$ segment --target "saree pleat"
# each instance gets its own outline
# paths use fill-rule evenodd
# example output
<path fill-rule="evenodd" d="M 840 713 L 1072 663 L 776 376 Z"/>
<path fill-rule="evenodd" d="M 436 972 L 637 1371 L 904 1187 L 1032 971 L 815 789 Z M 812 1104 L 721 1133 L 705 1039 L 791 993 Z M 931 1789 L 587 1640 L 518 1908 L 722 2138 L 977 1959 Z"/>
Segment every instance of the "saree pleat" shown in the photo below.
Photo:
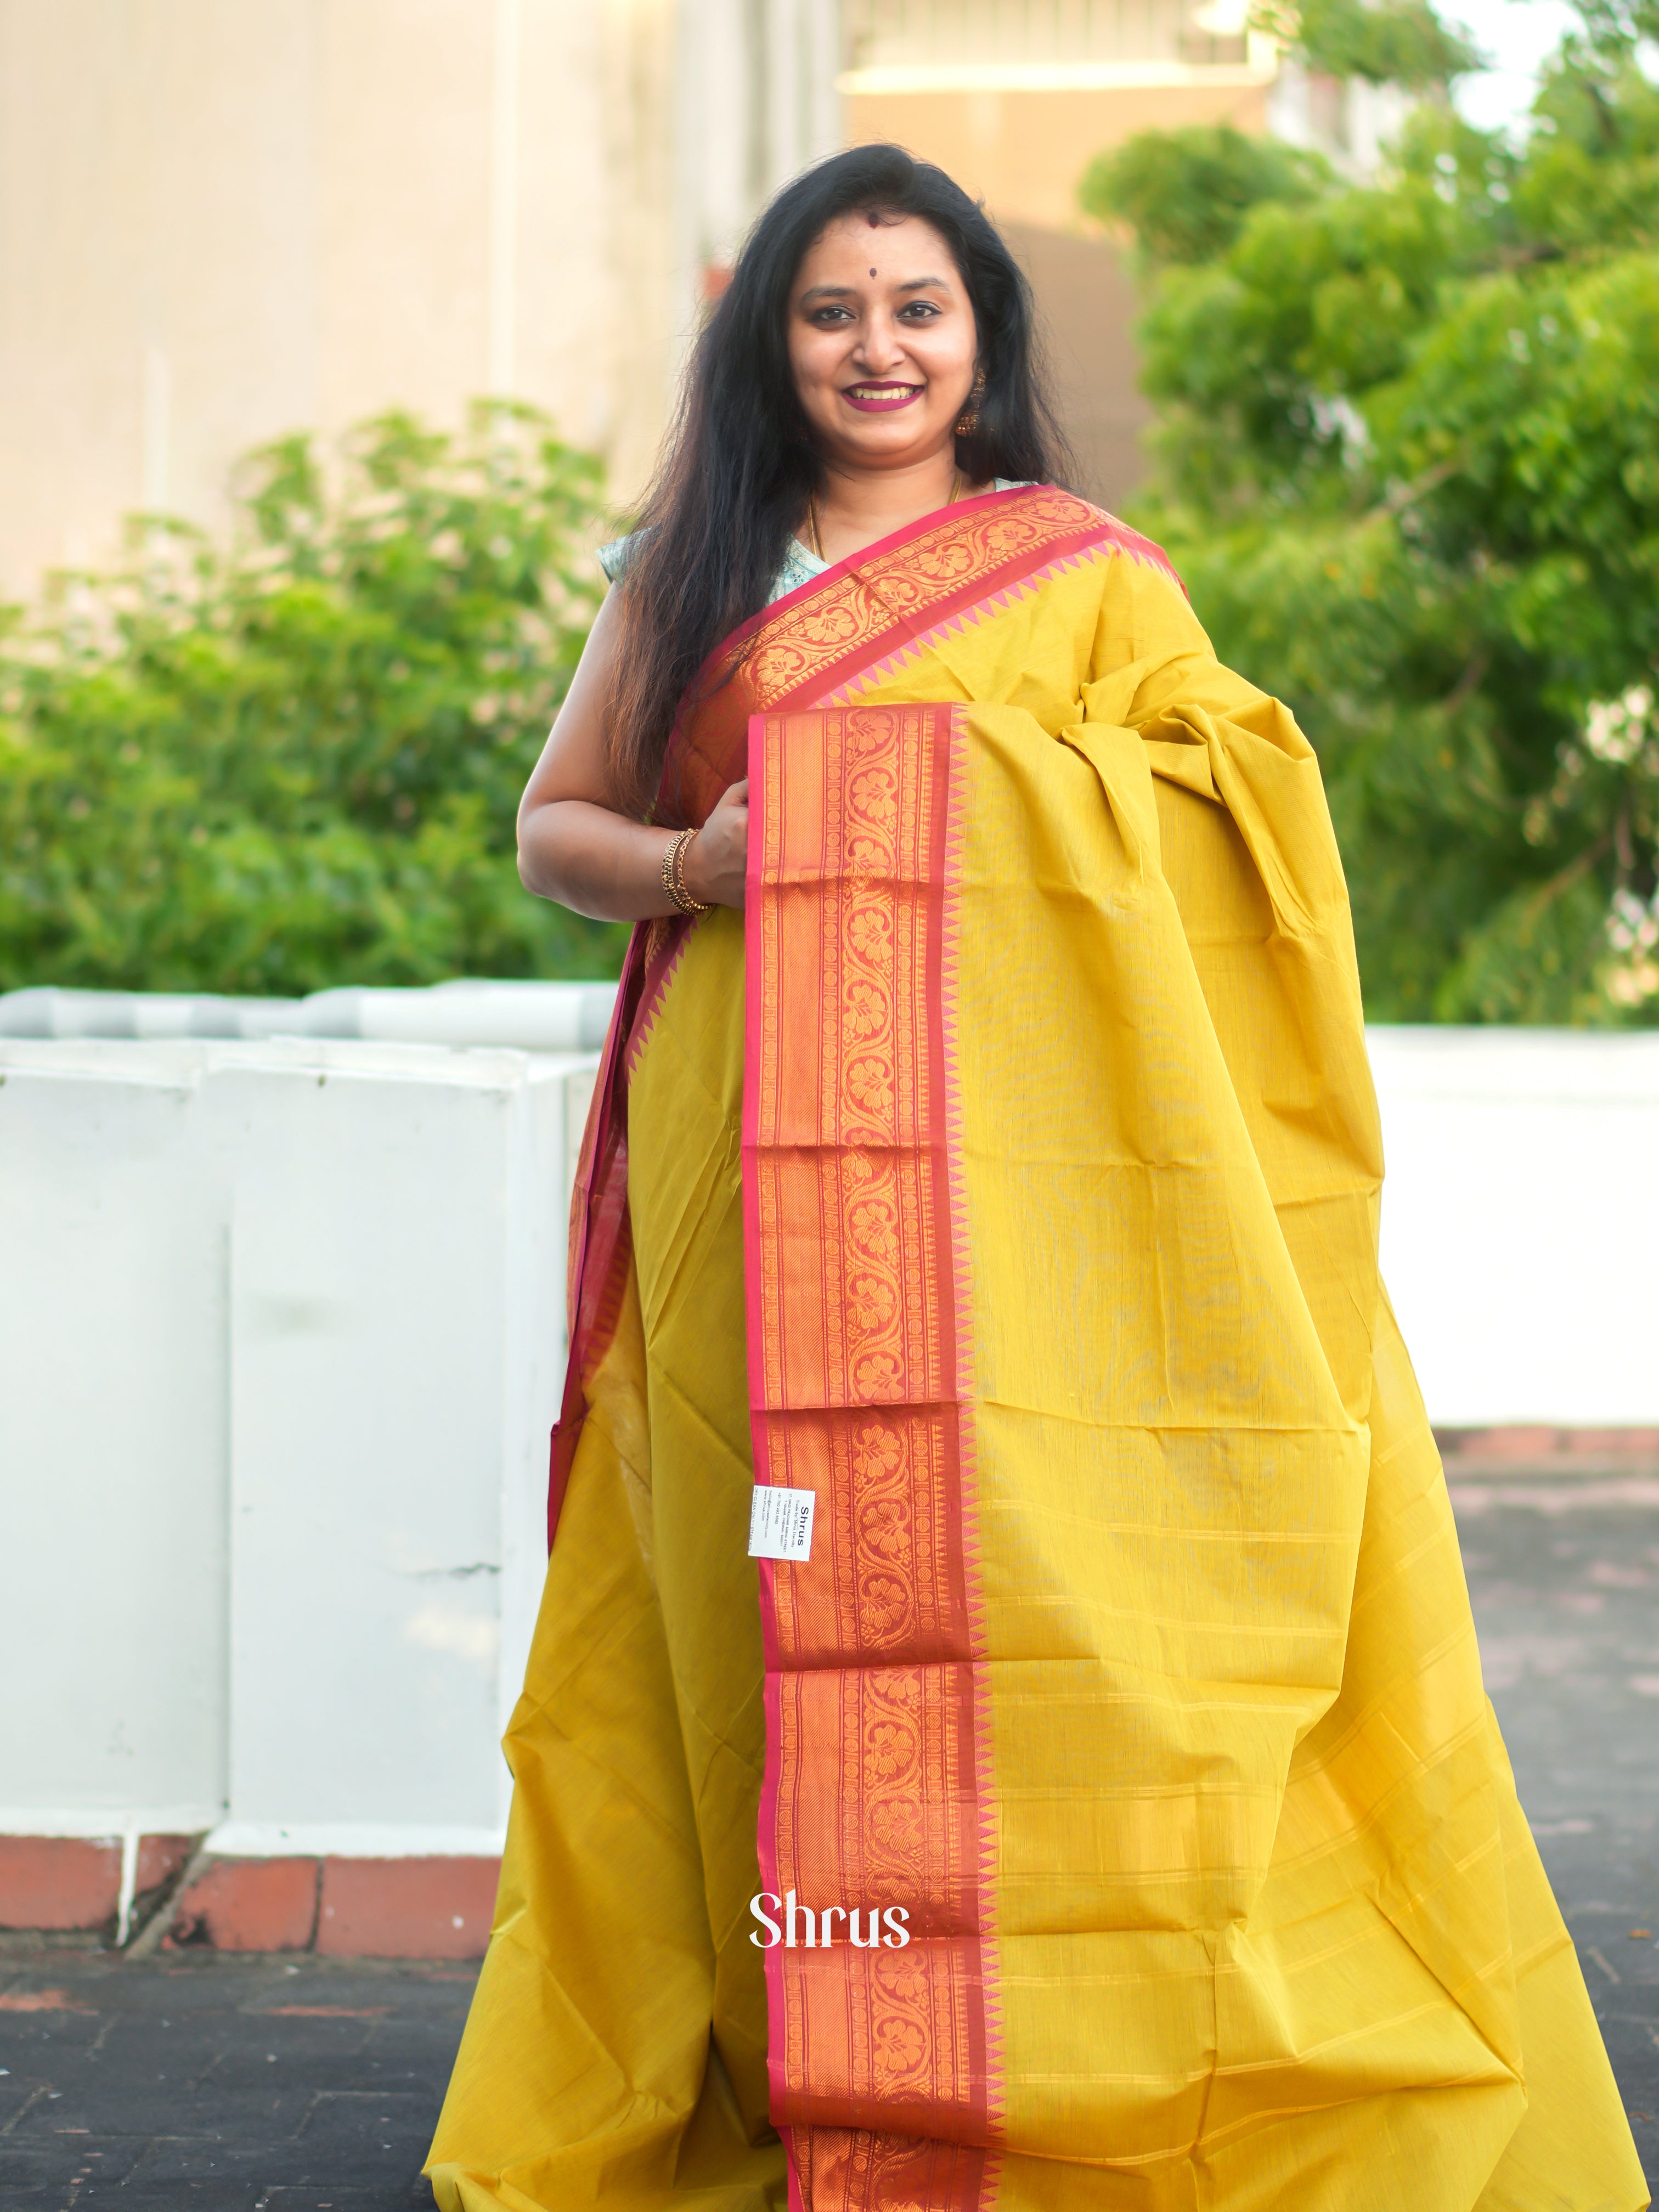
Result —
<path fill-rule="evenodd" d="M 639 932 L 582 1160 L 573 1243 L 573 1376 L 555 1452 L 556 1541 L 526 1690 L 506 1741 L 517 1785 L 495 1932 L 429 2167 L 441 2206 L 827 2212 L 1633 2212 L 1648 2199 L 1573 1953 L 1521 1813 L 1481 1675 L 1444 1477 L 1376 1262 L 1382 1159 L 1344 884 L 1313 756 L 1285 709 L 1218 665 L 1158 550 L 1068 495 L 1036 489 L 966 502 L 828 572 L 734 640 L 669 751 L 659 818 L 695 821 L 746 769 L 752 803 L 747 911 Z M 751 1562 L 744 1537 L 755 1480 L 816 1493 L 811 1559 Z M 755 1899 L 799 1901 L 835 1940 L 757 1947 Z"/>

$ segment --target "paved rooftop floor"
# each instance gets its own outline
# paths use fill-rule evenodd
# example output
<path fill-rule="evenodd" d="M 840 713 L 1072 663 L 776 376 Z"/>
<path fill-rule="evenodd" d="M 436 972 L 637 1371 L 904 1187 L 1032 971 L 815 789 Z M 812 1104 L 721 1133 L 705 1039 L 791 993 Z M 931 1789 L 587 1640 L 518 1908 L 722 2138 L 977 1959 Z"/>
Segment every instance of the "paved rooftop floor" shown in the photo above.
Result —
<path fill-rule="evenodd" d="M 1620 1476 L 1452 1480 L 1488 1690 L 1502 1724 L 1523 1804 L 1574 1942 L 1650 2184 L 1659 2173 L 1659 1471 Z"/>
<path fill-rule="evenodd" d="M 114 2204 L 138 2212 L 385 2212 L 431 2203 L 419 2170 L 464 2019 L 473 1977 L 459 1966 L 191 1956 L 128 1961 L 67 1942 L 47 1947 L 14 1940 L 0 1960 L 0 2203 L 58 2212 Z M 1528 1477 L 1523 1470 L 1453 1480 L 1487 1674 L 1529 1814 L 1573 1935 L 1649 2172 L 1659 2170 L 1659 1477 Z"/>
<path fill-rule="evenodd" d="M 463 1966 L 235 1957 L 198 1952 L 132 1961 L 69 1945 L 0 1954 L 0 2203 L 63 2212 L 114 2204 L 143 2212 L 380 2212 L 433 2203 L 419 2172 L 470 2000 L 475 1972 Z"/>

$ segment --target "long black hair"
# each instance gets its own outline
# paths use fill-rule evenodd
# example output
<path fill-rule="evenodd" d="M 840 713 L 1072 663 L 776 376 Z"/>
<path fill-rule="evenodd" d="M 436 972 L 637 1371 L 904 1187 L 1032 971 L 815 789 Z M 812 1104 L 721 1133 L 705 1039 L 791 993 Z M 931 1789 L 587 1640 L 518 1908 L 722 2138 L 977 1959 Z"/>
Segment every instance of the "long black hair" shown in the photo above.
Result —
<path fill-rule="evenodd" d="M 621 583 L 624 618 L 617 673 L 606 723 L 611 771 L 619 798 L 642 814 L 655 791 L 675 708 L 717 643 L 766 604 L 788 542 L 821 485 L 822 467 L 797 396 L 787 350 L 788 298 L 804 256 L 827 227 L 848 214 L 926 220 L 945 240 L 974 307 L 982 382 L 974 434 L 958 439 L 958 459 L 966 477 L 1056 482 L 1064 447 L 1042 387 L 1030 286 L 1003 240 L 981 209 L 941 170 L 889 143 L 858 147 L 823 161 L 782 188 L 760 216 L 694 349 L 665 457 L 641 511 L 641 532 Z"/>

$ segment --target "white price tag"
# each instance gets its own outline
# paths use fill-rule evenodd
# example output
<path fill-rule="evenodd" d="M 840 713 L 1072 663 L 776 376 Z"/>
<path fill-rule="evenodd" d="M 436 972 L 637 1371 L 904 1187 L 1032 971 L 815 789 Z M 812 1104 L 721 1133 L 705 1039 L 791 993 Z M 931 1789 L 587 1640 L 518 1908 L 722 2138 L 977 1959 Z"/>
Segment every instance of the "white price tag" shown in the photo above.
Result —
<path fill-rule="evenodd" d="M 803 1562 L 810 1559 L 816 1498 L 814 1491 L 756 1485 L 752 1495 L 749 1557 Z"/>

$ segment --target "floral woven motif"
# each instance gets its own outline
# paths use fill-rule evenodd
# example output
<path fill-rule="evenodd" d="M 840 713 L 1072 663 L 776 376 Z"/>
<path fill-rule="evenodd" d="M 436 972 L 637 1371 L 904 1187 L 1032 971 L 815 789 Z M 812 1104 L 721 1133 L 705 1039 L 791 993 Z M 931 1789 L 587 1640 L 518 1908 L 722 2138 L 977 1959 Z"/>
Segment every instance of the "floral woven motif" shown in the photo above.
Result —
<path fill-rule="evenodd" d="M 749 1341 L 757 1481 L 815 1491 L 817 1534 L 810 1562 L 762 1565 L 769 1746 L 759 1848 L 763 1887 L 823 1906 L 902 1908 L 910 1939 L 903 1948 L 780 1948 L 769 1954 L 774 2118 L 791 2132 L 793 2177 L 807 2212 L 952 2212 L 982 2203 L 995 2127 L 991 1945 L 981 1868 L 981 1771 L 969 1546 L 971 1437 L 952 1203 L 945 1012 L 950 998 L 951 708 L 911 705 L 757 718 L 752 734 L 748 1057 L 744 1130 Z"/>
<path fill-rule="evenodd" d="M 691 687 L 692 706 L 670 741 L 655 817 L 671 827 L 704 819 L 721 792 L 744 774 L 749 715 L 830 703 L 862 677 L 947 624 L 1025 586 L 1054 565 L 1079 558 L 1122 556 L 1174 574 L 1161 550 L 1103 511 L 1062 490 L 1033 485 L 956 504 L 840 562 L 764 611 L 724 641 Z"/>

